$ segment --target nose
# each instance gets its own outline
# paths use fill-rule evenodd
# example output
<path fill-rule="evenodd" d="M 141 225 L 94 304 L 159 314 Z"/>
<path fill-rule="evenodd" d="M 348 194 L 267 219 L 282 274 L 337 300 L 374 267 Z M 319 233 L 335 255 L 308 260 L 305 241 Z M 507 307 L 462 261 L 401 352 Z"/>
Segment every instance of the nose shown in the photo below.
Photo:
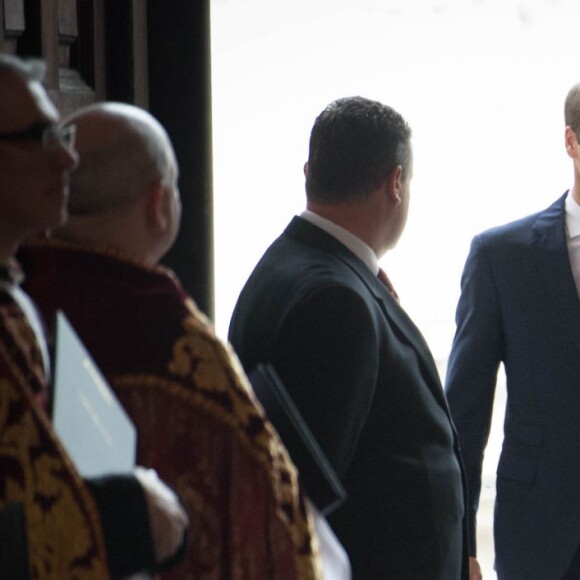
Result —
<path fill-rule="evenodd" d="M 52 161 L 55 167 L 62 170 L 69 171 L 74 171 L 78 165 L 79 161 L 79 155 L 76 149 L 72 146 L 61 142 L 56 142 L 51 148 L 50 152 L 52 157 Z"/>

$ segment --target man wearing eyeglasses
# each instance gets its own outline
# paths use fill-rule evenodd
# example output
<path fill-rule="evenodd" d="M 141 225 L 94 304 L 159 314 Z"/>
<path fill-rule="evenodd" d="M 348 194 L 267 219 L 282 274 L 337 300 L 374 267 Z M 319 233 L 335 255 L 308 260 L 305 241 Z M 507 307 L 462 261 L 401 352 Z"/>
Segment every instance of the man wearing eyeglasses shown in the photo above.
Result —
<path fill-rule="evenodd" d="M 74 145 L 74 126 L 60 127 L 58 114 L 42 86 L 43 63 L 26 62 L 0 53 L 0 528 L 2 535 L 20 549 L 21 561 L 8 549 L 0 553 L 0 576 L 10 578 L 66 578 L 101 579 L 152 570 L 172 559 L 183 542 L 187 519 L 174 494 L 149 471 L 138 469 L 133 476 L 113 476 L 90 482 L 81 479 L 62 447 L 50 424 L 45 408 L 49 369 L 47 351 L 42 326 L 32 302 L 20 288 L 21 274 L 13 256 L 25 236 L 61 225 L 67 217 L 66 205 L 70 172 L 77 166 L 78 158 Z"/>
<path fill-rule="evenodd" d="M 70 128 L 63 130 L 58 125 L 58 114 L 48 99 L 39 81 L 25 81 L 9 70 L 2 70 L 2 108 L 4 112 L 0 121 L 0 149 L 2 156 L 2 168 L 0 198 L 0 211 L 4 220 L 2 236 L 1 258 L 4 263 L 10 259 L 22 237 L 32 232 L 60 225 L 66 218 L 66 200 L 70 172 L 75 168 L 78 158 L 72 144 L 74 129 Z"/>

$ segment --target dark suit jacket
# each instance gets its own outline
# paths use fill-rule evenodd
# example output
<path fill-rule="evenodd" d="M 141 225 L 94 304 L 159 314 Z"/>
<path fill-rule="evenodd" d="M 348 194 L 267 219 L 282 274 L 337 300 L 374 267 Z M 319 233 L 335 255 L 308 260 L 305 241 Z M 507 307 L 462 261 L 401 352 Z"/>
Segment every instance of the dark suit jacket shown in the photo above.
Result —
<path fill-rule="evenodd" d="M 505 437 L 497 472 L 497 497 L 495 521 L 496 565 L 500 579 L 544 580 L 562 578 L 580 542 L 580 305 L 568 258 L 564 220 L 564 196 L 546 210 L 508 225 L 485 232 L 474 239 L 462 279 L 462 293 L 457 312 L 457 331 L 448 367 L 447 395 L 458 432 L 467 473 L 473 513 L 477 509 L 481 480 L 482 456 L 489 432 L 497 371 L 500 361 L 504 363 L 507 376 L 508 408 L 505 423 Z"/>
<path fill-rule="evenodd" d="M 329 520 L 349 554 L 355 579 L 368 580 L 380 578 L 450 580 L 460 577 L 459 567 L 465 564 L 462 534 L 464 503 L 461 469 L 445 398 L 430 351 L 416 327 L 369 268 L 332 236 L 301 218 L 294 218 L 280 238 L 267 250 L 242 291 L 231 322 L 230 338 L 247 372 L 260 362 L 272 362 L 343 482 L 348 494 L 348 501 Z"/>

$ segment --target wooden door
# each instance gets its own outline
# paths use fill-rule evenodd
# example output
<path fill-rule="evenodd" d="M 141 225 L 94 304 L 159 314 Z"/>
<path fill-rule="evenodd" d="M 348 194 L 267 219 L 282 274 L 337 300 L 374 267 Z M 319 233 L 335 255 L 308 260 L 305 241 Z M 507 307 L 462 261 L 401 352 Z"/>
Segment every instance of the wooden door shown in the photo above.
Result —
<path fill-rule="evenodd" d="M 24 57 L 37 57 L 45 60 L 47 68 L 45 84 L 51 97 L 64 116 L 77 108 L 104 98 L 105 90 L 104 4 L 104 0 L 0 0 L 2 25 L 0 29 L 0 50 Z"/>

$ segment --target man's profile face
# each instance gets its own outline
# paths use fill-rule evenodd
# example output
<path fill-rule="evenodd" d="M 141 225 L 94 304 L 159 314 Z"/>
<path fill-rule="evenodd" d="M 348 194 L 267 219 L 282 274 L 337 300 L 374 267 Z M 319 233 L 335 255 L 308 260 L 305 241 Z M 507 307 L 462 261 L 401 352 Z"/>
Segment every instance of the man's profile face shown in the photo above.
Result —
<path fill-rule="evenodd" d="M 57 142 L 48 147 L 44 147 L 40 139 L 2 139 L 2 135 L 16 133 L 46 124 L 51 125 L 59 122 L 59 116 L 40 82 L 27 80 L 12 72 L 2 72 L 0 76 L 0 227 L 18 242 L 26 235 L 61 225 L 66 218 L 66 205 L 70 172 L 77 164 L 76 152 Z"/>

